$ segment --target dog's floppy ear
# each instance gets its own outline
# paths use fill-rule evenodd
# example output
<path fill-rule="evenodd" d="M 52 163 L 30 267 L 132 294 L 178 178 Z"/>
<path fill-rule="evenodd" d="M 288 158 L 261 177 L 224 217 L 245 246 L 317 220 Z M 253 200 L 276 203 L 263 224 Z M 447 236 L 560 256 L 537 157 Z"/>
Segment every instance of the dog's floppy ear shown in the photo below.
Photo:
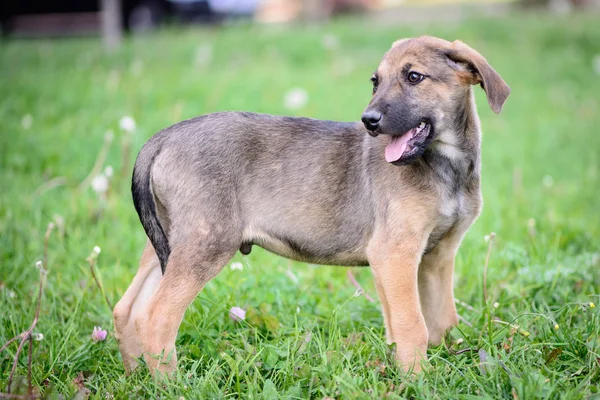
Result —
<path fill-rule="evenodd" d="M 510 88 L 496 71 L 490 65 L 484 57 L 476 51 L 462 42 L 457 40 L 450 45 L 446 52 L 448 59 L 448 63 L 467 83 L 474 84 L 479 83 L 486 93 L 488 102 L 492 110 L 496 113 L 500 113 L 504 103 L 510 93 Z"/>

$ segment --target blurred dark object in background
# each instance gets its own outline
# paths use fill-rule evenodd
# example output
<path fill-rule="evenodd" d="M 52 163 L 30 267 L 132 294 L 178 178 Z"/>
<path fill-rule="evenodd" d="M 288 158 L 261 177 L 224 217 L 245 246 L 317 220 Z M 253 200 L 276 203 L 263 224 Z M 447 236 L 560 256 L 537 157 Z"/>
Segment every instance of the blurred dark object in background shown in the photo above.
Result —
<path fill-rule="evenodd" d="M 427 16 L 433 8 L 441 12 L 462 13 L 462 9 L 476 8 L 481 10 L 512 7 L 514 5 L 520 5 L 526 8 L 542 8 L 557 13 L 566 13 L 579 8 L 591 8 L 600 9 L 600 0 L 393 0 L 0 0 L 0 30 L 4 35 L 29 36 L 57 36 L 97 34 L 101 32 L 102 14 L 106 17 L 103 21 L 110 21 L 114 31 L 116 27 L 129 32 L 141 32 L 154 29 L 165 21 L 181 24 L 213 24 L 232 19 L 251 19 L 263 23 L 285 23 L 296 21 L 320 22 L 328 19 L 334 14 L 348 12 L 373 12 L 376 18 L 396 19 L 406 10 L 412 16 L 419 14 L 418 10 L 424 11 Z M 111 12 L 102 13 L 101 8 L 107 9 L 106 4 L 112 4 Z"/>
<path fill-rule="evenodd" d="M 369 9 L 378 0 L 116 0 L 120 5 L 116 8 L 120 10 L 119 23 L 124 31 L 141 32 L 153 29 L 166 20 L 176 23 L 217 23 L 230 19 L 244 19 L 255 18 L 260 22 L 275 23 L 288 22 L 300 19 L 311 21 L 327 20 L 334 13 L 354 11 L 363 11 Z M 96 0 L 0 0 L 0 28 L 4 35 L 11 34 L 21 36 L 56 36 L 97 34 L 101 31 L 102 1 Z"/>
<path fill-rule="evenodd" d="M 100 24 L 101 2 L 97 0 L 3 0 L 0 6 L 0 18 L 3 34 L 31 35 L 35 36 L 44 35 L 60 35 L 95 34 L 100 31 Z M 173 10 L 171 4 L 165 0 L 121 0 L 120 4 L 122 28 L 126 30 L 143 30 L 157 26 L 165 15 Z"/>
<path fill-rule="evenodd" d="M 97 34 L 100 30 L 101 2 L 97 0 L 5 0 L 0 3 L 0 21 L 3 34 L 14 34 L 22 36 L 58 35 L 56 36 Z M 258 5 L 259 0 L 120 0 L 120 7 L 122 28 L 127 31 L 140 32 L 156 28 L 159 24 L 168 19 L 178 23 L 215 23 L 230 18 L 252 18 Z"/>

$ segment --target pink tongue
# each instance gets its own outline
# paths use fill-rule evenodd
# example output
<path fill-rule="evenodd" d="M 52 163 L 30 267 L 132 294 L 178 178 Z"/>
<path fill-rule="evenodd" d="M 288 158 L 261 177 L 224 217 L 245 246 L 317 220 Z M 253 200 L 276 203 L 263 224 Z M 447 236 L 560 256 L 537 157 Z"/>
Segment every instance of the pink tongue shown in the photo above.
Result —
<path fill-rule="evenodd" d="M 385 158 L 387 162 L 394 162 L 400 159 L 406 150 L 407 146 L 407 142 L 412 138 L 414 133 L 414 129 L 409 131 L 401 136 L 396 136 L 392 137 L 390 143 L 386 146 L 385 153 Z"/>

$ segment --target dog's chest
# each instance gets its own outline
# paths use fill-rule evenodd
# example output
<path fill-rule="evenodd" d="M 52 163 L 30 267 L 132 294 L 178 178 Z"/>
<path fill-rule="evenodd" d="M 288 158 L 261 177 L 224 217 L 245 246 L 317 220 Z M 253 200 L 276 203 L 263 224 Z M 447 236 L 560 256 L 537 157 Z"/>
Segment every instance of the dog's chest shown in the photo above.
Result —
<path fill-rule="evenodd" d="M 463 191 L 458 191 L 451 194 L 446 193 L 441 196 L 438 204 L 436 225 L 429 237 L 428 242 L 426 246 L 425 253 L 427 253 L 434 249 L 442 239 L 446 236 L 454 229 L 456 225 L 466 220 L 473 220 L 470 204 L 470 199 L 465 195 Z"/>

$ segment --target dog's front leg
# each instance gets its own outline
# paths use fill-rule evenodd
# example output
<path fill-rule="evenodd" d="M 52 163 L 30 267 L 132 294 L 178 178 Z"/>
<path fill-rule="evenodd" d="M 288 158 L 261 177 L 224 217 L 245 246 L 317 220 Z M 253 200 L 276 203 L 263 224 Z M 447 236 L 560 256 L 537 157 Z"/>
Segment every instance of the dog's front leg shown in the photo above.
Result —
<path fill-rule="evenodd" d="M 453 277 L 455 257 L 459 242 L 451 237 L 442 240 L 435 249 L 423 256 L 419 269 L 419 291 L 422 311 L 424 315 L 429 333 L 429 341 L 434 345 L 440 344 L 446 332 L 458 324 L 458 318 L 454 302 L 453 289 Z"/>
<path fill-rule="evenodd" d="M 405 371 L 421 371 L 421 362 L 426 360 L 426 353 L 428 341 L 428 331 L 420 306 L 418 286 L 418 268 L 421 252 L 421 243 L 409 239 L 401 242 L 385 242 L 376 240 L 369 245 L 368 254 L 369 260 L 376 282 L 386 325 L 388 342 L 396 342 L 396 358 Z"/>

